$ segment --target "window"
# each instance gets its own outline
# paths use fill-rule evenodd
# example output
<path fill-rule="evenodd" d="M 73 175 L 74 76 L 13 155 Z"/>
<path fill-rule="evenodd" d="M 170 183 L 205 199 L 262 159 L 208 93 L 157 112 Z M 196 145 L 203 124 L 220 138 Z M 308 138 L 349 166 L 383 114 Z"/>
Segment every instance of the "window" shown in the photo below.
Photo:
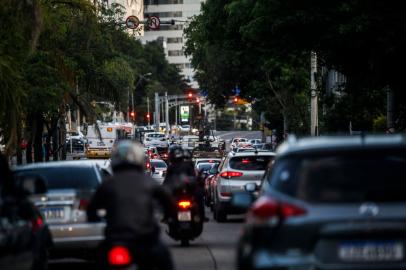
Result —
<path fill-rule="evenodd" d="M 241 170 L 248 171 L 261 170 L 265 170 L 270 161 L 274 159 L 274 157 L 272 156 L 261 156 L 256 156 L 234 157 L 230 159 L 229 165 L 231 169 Z"/>
<path fill-rule="evenodd" d="M 298 158 L 281 161 L 274 169 L 272 175 L 267 179 L 272 179 L 270 185 L 279 191 L 309 202 L 328 203 L 344 202 L 349 203 L 358 203 L 367 201 L 380 202 L 405 202 L 406 183 L 403 178 L 406 172 L 406 154 L 395 151 L 391 153 L 383 151 L 375 151 L 360 153 L 355 153 L 333 154 L 321 156 Z"/>
<path fill-rule="evenodd" d="M 55 168 L 51 167 L 44 167 L 35 169 L 16 171 L 17 177 L 21 177 L 38 176 L 45 180 L 46 185 L 49 190 L 56 189 L 60 189 L 93 190 L 97 188 L 99 184 L 98 175 L 96 171 L 91 167 L 84 167 L 74 166 L 70 167 L 66 166 L 67 167 L 59 167 Z"/>
<path fill-rule="evenodd" d="M 168 56 L 183 56 L 184 54 L 182 50 L 169 50 L 168 52 Z"/>
<path fill-rule="evenodd" d="M 183 30 L 183 25 L 179 24 L 177 25 L 160 25 L 160 28 L 157 30 L 153 30 L 156 31 L 160 31 L 175 30 Z"/>
<path fill-rule="evenodd" d="M 152 167 L 159 168 L 167 168 L 167 166 L 165 162 L 161 161 L 152 161 L 151 163 Z"/>
<path fill-rule="evenodd" d="M 178 17 L 182 17 L 182 11 L 173 11 L 169 12 L 161 12 L 149 13 L 145 13 L 145 17 L 152 16 L 156 16 L 160 18 L 165 18 Z"/>
<path fill-rule="evenodd" d="M 168 44 L 177 43 L 181 43 L 183 42 L 183 38 L 179 37 L 174 37 L 176 38 L 167 38 L 167 42 Z"/>

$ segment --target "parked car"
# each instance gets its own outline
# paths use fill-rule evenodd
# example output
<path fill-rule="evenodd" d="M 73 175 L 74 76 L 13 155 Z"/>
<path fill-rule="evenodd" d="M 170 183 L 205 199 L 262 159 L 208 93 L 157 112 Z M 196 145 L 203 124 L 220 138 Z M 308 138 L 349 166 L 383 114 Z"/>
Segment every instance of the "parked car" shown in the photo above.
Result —
<path fill-rule="evenodd" d="M 406 265 L 405 241 L 406 229 L 406 181 L 406 137 L 402 135 L 310 138 L 295 141 L 291 140 L 279 148 L 277 160 L 265 174 L 260 197 L 250 208 L 238 247 L 238 269 L 404 269 Z M 249 194 L 240 193 L 233 196 L 233 206 L 247 207 L 252 198 Z"/>
<path fill-rule="evenodd" d="M 45 218 L 46 222 L 50 228 L 54 244 L 51 254 L 52 258 L 69 257 L 88 258 L 93 256 L 99 244 L 104 238 L 105 222 L 93 223 L 87 222 L 86 208 L 92 195 L 101 183 L 101 176 L 98 168 L 95 163 L 91 162 L 71 161 L 58 162 L 38 163 L 17 167 L 14 171 L 17 178 L 35 177 L 39 177 L 45 181 L 47 189 L 47 193 L 31 196 L 31 199 L 41 212 Z"/>
<path fill-rule="evenodd" d="M 25 189 L 23 183 L 21 182 L 10 190 L 1 189 L 0 198 L 0 269 L 15 270 L 46 270 L 48 262 L 48 251 L 52 244 L 52 238 L 48 227 L 45 223 L 41 214 L 37 207 L 29 200 L 27 196 L 35 193 L 34 187 L 38 185 L 39 179 L 26 179 L 25 184 L 33 188 L 31 190 Z"/>
<path fill-rule="evenodd" d="M 214 192 L 213 197 L 213 218 L 219 222 L 225 222 L 228 214 L 238 214 L 243 213 L 240 209 L 232 207 L 230 203 L 231 197 L 235 192 L 239 192 L 248 183 L 255 183 L 258 187 L 261 183 L 261 180 L 267 166 L 275 157 L 275 153 L 271 152 L 248 152 L 238 153 L 230 152 L 218 169 L 219 172 L 216 176 L 213 183 L 214 187 L 213 188 Z"/>
<path fill-rule="evenodd" d="M 151 162 L 151 174 L 152 178 L 156 180 L 159 184 L 162 184 L 166 176 L 167 170 L 167 165 L 163 160 L 157 159 L 151 159 L 150 164 Z"/>

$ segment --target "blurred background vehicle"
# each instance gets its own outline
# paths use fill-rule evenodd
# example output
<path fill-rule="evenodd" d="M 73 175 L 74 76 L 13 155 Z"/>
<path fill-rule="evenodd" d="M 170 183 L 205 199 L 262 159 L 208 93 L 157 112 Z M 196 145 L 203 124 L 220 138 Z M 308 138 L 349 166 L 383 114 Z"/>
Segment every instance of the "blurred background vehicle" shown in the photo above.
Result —
<path fill-rule="evenodd" d="M 275 157 L 275 153 L 271 152 L 248 152 L 238 153 L 230 152 L 220 166 L 213 182 L 213 188 L 214 192 L 213 197 L 213 216 L 216 221 L 223 222 L 227 220 L 227 214 L 235 214 L 244 213 L 235 207 L 234 209 L 230 203 L 231 197 L 235 192 L 240 192 L 247 183 L 255 183 L 258 187 L 261 183 L 261 180 L 267 166 Z"/>
<path fill-rule="evenodd" d="M 57 258 L 75 257 L 82 258 L 92 258 L 99 244 L 104 238 L 105 222 L 93 223 L 88 223 L 86 215 L 86 208 L 92 195 L 101 182 L 101 176 L 98 167 L 92 162 L 70 161 L 37 163 L 14 168 L 14 172 L 18 180 L 19 179 L 30 177 L 38 177 L 45 180 L 47 191 L 45 194 L 39 194 L 31 196 L 30 198 L 41 212 L 51 231 L 54 246 L 51 250 L 51 258 Z"/>
<path fill-rule="evenodd" d="M 3 187 L 0 193 L 0 269 L 15 270 L 44 270 L 48 269 L 48 251 L 52 244 L 52 238 L 48 227 L 45 223 L 39 209 L 28 199 L 28 195 L 33 195 L 37 192 L 41 192 L 45 190 L 35 189 L 35 186 L 44 186 L 37 183 L 42 179 L 30 178 L 24 182 L 20 181 L 17 186 L 7 190 Z M 29 189 L 23 188 L 28 186 Z"/>
<path fill-rule="evenodd" d="M 265 174 L 260 198 L 250 208 L 245 227 L 238 248 L 238 269 L 288 269 L 292 268 L 309 269 L 403 269 L 406 263 L 405 250 L 406 217 L 403 210 L 406 206 L 406 183 L 403 178 L 406 173 L 406 137 L 399 135 L 394 136 L 371 136 L 316 138 L 301 139 L 296 142 L 287 143 L 280 147 L 276 161 Z M 249 201 L 253 198 L 244 194 L 236 194 L 233 200 L 233 205 L 249 205 Z"/>
<path fill-rule="evenodd" d="M 162 184 L 165 178 L 167 171 L 167 165 L 163 160 L 157 159 L 151 159 L 150 163 L 151 169 L 151 175 L 154 180 L 155 180 L 160 184 Z"/>

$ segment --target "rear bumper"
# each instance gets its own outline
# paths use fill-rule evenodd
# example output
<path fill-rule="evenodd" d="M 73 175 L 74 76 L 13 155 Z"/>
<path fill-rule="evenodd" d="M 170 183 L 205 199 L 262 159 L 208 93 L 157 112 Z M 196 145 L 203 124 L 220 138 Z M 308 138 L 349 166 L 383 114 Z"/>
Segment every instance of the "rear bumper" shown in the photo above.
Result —
<path fill-rule="evenodd" d="M 218 210 L 225 212 L 227 214 L 233 214 L 237 215 L 246 213 L 246 211 L 241 209 L 242 208 L 237 208 L 232 206 L 230 201 L 220 201 L 222 202 L 218 202 L 218 206 L 217 204 Z"/>
<path fill-rule="evenodd" d="M 317 260 L 313 255 L 293 254 L 282 254 L 272 253 L 264 248 L 253 253 L 251 260 L 252 269 L 264 270 L 273 269 L 271 270 L 278 269 L 305 270 L 313 270 L 317 269 L 324 270 L 356 270 L 379 269 L 406 269 L 406 262 L 392 263 L 378 263 L 374 262 L 362 263 L 324 263 Z"/>
<path fill-rule="evenodd" d="M 84 223 L 80 224 L 73 224 L 53 225 L 49 225 L 50 230 L 53 238 L 54 245 L 51 251 L 51 257 L 65 257 L 69 256 L 78 257 L 88 257 L 89 253 L 94 253 L 97 249 L 99 245 L 104 239 L 104 235 L 105 223 Z"/>
<path fill-rule="evenodd" d="M 108 150 L 104 150 L 88 149 L 85 154 L 87 158 L 109 158 L 110 156 L 110 151 Z"/>

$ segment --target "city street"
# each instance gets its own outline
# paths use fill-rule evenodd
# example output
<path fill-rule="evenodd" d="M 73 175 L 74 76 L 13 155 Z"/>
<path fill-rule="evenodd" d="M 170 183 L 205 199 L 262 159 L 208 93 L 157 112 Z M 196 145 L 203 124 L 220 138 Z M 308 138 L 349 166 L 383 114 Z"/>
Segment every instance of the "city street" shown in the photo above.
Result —
<path fill-rule="evenodd" d="M 210 212 L 206 213 L 210 218 L 209 222 L 205 224 L 204 230 L 201 236 L 191 243 L 190 247 L 181 247 L 180 242 L 176 242 L 170 238 L 165 233 L 165 227 L 162 227 L 162 236 L 166 244 L 170 247 L 176 269 L 183 270 L 191 269 L 198 270 L 229 270 L 236 269 L 235 264 L 235 249 L 237 240 L 239 235 L 243 220 L 243 216 L 232 216 L 227 223 L 218 223 L 213 220 Z M 93 264 L 73 259 L 71 260 L 63 260 L 50 262 L 50 270 L 89 270 L 95 268 Z"/>

